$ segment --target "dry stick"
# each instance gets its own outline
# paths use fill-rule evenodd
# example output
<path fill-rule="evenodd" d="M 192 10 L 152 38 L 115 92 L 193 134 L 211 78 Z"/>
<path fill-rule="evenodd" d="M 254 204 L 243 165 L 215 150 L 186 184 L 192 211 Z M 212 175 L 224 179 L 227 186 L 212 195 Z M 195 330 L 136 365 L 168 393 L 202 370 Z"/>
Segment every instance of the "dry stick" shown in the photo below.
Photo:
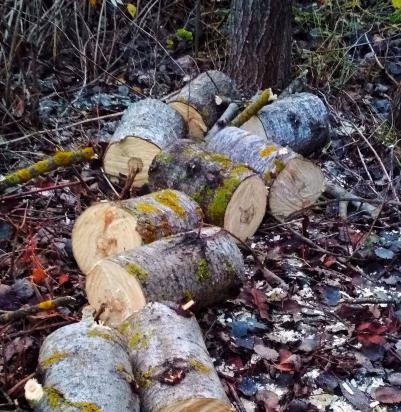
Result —
<path fill-rule="evenodd" d="M 82 120 L 74 123 L 69 124 L 64 126 L 51 129 L 45 129 L 31 133 L 9 141 L 0 142 L 0 147 L 15 143 L 35 136 L 39 134 L 46 133 L 56 132 L 65 130 L 84 124 L 89 123 L 100 120 L 118 117 L 123 115 L 124 111 L 119 112 L 106 115 L 100 116 L 94 118 Z"/>
<path fill-rule="evenodd" d="M 41 311 L 45 311 L 52 310 L 56 308 L 62 306 L 66 306 L 75 303 L 75 298 L 68 296 L 64 297 L 60 297 L 52 300 L 47 300 L 40 303 L 36 305 L 21 308 L 17 310 L 13 311 L 0 311 L 0 322 L 5 322 L 18 320 L 23 318 L 29 315 L 35 314 Z"/>
<path fill-rule="evenodd" d="M 44 160 L 37 162 L 26 168 L 23 168 L 8 174 L 0 182 L 0 192 L 5 190 L 5 189 L 28 181 L 43 174 L 61 167 L 70 166 L 76 163 L 88 161 L 94 158 L 95 154 L 92 148 L 86 148 L 76 151 L 64 151 L 57 152 L 52 156 Z"/>
<path fill-rule="evenodd" d="M 271 95 L 272 97 L 272 92 L 270 88 L 266 89 L 260 93 L 253 102 L 252 102 L 236 117 L 231 121 L 230 126 L 239 127 L 246 122 L 252 117 L 257 114 L 259 110 L 269 102 Z"/>
<path fill-rule="evenodd" d="M 133 157 L 129 159 L 128 164 L 128 173 L 125 184 L 121 193 L 119 197 L 120 200 L 127 199 L 130 195 L 131 188 L 137 175 L 137 174 L 141 172 L 143 168 L 143 163 L 141 159 L 136 157 Z"/>
<path fill-rule="evenodd" d="M 212 136 L 219 132 L 222 129 L 227 126 L 227 125 L 236 115 L 239 109 L 239 105 L 233 102 L 228 105 L 228 106 L 225 111 L 209 131 L 206 136 L 205 140 L 207 140 L 207 138 Z"/>
<path fill-rule="evenodd" d="M 326 182 L 326 192 L 337 199 L 342 198 L 353 198 L 354 200 L 350 202 L 357 208 L 361 208 L 359 209 L 369 214 L 373 218 L 377 217 L 378 212 L 378 208 L 365 201 L 361 198 L 357 196 L 338 185 L 334 184 L 330 182 Z M 346 200 L 342 200 L 342 202 Z"/>
<path fill-rule="evenodd" d="M 278 276 L 264 266 L 257 255 L 257 253 L 248 246 L 245 242 L 229 231 L 226 230 L 227 234 L 228 233 L 237 241 L 247 250 L 250 252 L 254 259 L 258 268 L 263 274 L 268 282 L 278 283 L 284 288 L 288 288 L 288 286 L 286 282 Z M 205 224 L 205 226 L 211 226 L 206 224 Z"/>
<path fill-rule="evenodd" d="M 375 149 L 366 137 L 359 129 L 354 123 L 350 122 L 354 129 L 363 139 L 374 155 L 375 156 L 383 171 L 383 172 L 388 180 L 390 186 L 393 193 L 394 197 L 398 202 L 400 200 L 399 199 L 393 184 L 392 185 L 392 180 L 389 175 L 379 155 Z"/>
<path fill-rule="evenodd" d="M 54 185 L 22 193 L 16 193 L 12 195 L 2 196 L 0 196 L 0 201 L 4 201 L 8 200 L 17 199 L 21 197 L 25 197 L 34 194 L 46 191 L 54 190 L 62 188 L 74 186 L 83 184 L 79 181 L 75 181 L 73 182 L 68 182 Z"/>

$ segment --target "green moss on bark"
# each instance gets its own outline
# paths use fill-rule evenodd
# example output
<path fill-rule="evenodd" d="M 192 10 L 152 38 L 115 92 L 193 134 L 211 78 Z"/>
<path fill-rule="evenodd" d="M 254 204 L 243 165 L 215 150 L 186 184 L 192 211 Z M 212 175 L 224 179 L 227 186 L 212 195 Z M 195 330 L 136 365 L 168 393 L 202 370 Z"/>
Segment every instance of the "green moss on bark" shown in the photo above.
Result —
<path fill-rule="evenodd" d="M 203 282 L 208 279 L 210 275 L 208 267 L 208 263 L 206 259 L 202 258 L 198 260 L 196 269 L 195 274 L 195 278 L 199 283 Z"/>
<path fill-rule="evenodd" d="M 39 366 L 44 369 L 63 359 L 64 359 L 71 355 L 67 352 L 54 352 L 54 353 L 50 355 L 44 359 L 39 363 Z"/>
<path fill-rule="evenodd" d="M 130 263 L 125 266 L 125 268 L 128 273 L 136 277 L 141 283 L 146 281 L 148 277 L 148 273 L 137 264 L 133 263 Z"/>

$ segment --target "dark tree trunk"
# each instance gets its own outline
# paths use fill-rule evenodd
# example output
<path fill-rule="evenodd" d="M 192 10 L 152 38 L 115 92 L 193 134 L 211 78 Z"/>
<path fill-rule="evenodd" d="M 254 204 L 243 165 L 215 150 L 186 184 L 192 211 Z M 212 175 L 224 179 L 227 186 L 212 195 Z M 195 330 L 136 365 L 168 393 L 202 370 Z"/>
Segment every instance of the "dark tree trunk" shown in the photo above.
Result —
<path fill-rule="evenodd" d="M 291 8 L 292 0 L 231 0 L 230 48 L 229 69 L 231 76 L 242 91 L 249 94 L 254 93 L 259 89 L 271 87 L 277 90 L 285 87 L 289 80 L 291 57 L 291 40 L 292 36 L 291 23 Z"/>

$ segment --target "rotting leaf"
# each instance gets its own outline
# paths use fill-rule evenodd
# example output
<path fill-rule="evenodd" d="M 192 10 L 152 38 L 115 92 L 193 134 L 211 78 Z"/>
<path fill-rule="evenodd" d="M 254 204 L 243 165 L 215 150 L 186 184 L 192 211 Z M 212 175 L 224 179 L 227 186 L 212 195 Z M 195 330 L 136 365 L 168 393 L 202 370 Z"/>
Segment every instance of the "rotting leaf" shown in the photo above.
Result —
<path fill-rule="evenodd" d="M 245 377 L 241 382 L 238 387 L 239 391 L 245 395 L 246 396 L 254 396 L 257 391 L 257 387 L 255 382 L 252 378 L 246 377 Z"/>
<path fill-rule="evenodd" d="M 387 327 L 379 324 L 378 322 L 368 322 L 370 321 L 362 323 L 357 327 L 355 331 L 357 335 L 357 340 L 365 346 L 368 346 L 372 344 L 381 345 L 386 343 L 385 339 L 382 335 L 387 329 Z"/>
<path fill-rule="evenodd" d="M 401 389 L 390 386 L 383 386 L 385 387 L 380 387 L 375 390 L 374 392 L 374 396 L 376 400 L 382 403 L 389 404 L 401 403 Z"/>
<path fill-rule="evenodd" d="M 267 320 L 269 319 L 268 314 L 268 307 L 266 295 L 261 291 L 255 288 L 251 289 L 252 300 L 254 304 L 257 308 L 260 316 L 263 319 Z"/>
<path fill-rule="evenodd" d="M 260 356 L 264 359 L 268 361 L 272 361 L 275 362 L 277 361 L 279 357 L 279 353 L 274 349 L 266 346 L 263 344 L 259 343 L 254 345 L 254 352 Z"/>
<path fill-rule="evenodd" d="M 283 349 L 280 352 L 279 359 L 279 363 L 274 365 L 275 368 L 283 372 L 292 372 L 300 369 L 301 363 L 301 359 L 299 355 L 293 354 L 290 351 Z"/>
<path fill-rule="evenodd" d="M 256 393 L 256 398 L 257 402 L 263 404 L 264 408 L 266 412 L 274 412 L 278 410 L 279 404 L 279 398 L 277 394 L 271 391 L 267 390 L 261 390 Z"/>
<path fill-rule="evenodd" d="M 369 404 L 370 406 L 370 400 L 366 394 L 354 386 L 349 383 L 341 383 L 340 386 L 343 396 L 357 409 L 361 411 L 365 411 L 367 412 L 371 410 Z"/>

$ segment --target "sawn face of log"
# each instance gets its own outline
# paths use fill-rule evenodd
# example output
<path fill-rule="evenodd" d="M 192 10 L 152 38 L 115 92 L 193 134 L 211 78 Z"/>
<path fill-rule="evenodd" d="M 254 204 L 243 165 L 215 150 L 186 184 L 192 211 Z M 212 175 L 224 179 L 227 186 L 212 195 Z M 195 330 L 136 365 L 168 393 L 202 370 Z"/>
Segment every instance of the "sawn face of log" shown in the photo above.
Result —
<path fill-rule="evenodd" d="M 136 186 L 141 186 L 147 182 L 147 178 L 148 168 L 155 155 L 162 149 L 185 136 L 186 130 L 186 126 L 181 116 L 173 109 L 166 104 L 158 100 L 148 98 L 130 105 L 124 114 L 118 126 L 111 139 L 109 146 L 106 151 L 103 162 L 106 173 L 112 176 L 129 175 L 129 160 L 134 157 L 140 159 L 143 165 L 142 171 L 136 177 L 134 182 Z"/>

